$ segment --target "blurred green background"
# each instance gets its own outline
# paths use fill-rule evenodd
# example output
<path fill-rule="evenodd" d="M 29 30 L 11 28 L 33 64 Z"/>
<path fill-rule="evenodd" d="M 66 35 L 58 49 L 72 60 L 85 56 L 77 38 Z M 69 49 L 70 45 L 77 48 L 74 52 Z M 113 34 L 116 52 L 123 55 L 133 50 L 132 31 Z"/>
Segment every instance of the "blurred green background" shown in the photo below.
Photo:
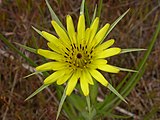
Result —
<path fill-rule="evenodd" d="M 41 85 L 43 81 L 43 76 L 35 76 L 25 79 L 23 77 L 33 72 L 33 68 L 28 65 L 25 60 L 12 50 L 0 40 L 0 119 L 5 120 L 54 120 L 56 116 L 58 106 L 56 96 L 56 91 L 53 85 L 33 98 L 25 102 L 23 100 L 27 97 Z M 107 22 L 111 23 L 129 8 L 131 9 L 130 11 L 121 21 L 106 39 L 114 38 L 116 41 L 115 46 L 123 48 L 147 48 L 147 47 L 160 19 L 160 1 L 156 0 L 103 0 L 103 5 L 100 22 L 102 26 Z M 51 33 L 56 34 L 50 23 L 51 19 L 48 9 L 44 0 L 0 0 L 0 32 L 12 43 L 16 45 L 15 43 L 20 43 L 35 48 L 39 47 L 44 48 L 46 47 L 46 41 L 35 32 L 30 26 L 34 26 L 41 30 L 45 30 Z M 113 111 L 122 115 L 128 115 L 133 114 L 140 120 L 146 119 L 151 120 L 159 120 L 160 116 L 160 44 L 160 37 L 159 37 L 147 62 L 147 67 L 144 75 L 131 93 L 126 99 L 130 102 L 127 104 L 122 103 Z M 49 0 L 49 2 L 56 13 L 64 24 L 65 26 L 65 18 L 68 13 L 73 17 L 76 26 L 78 19 L 81 0 Z M 127 68 L 135 69 L 139 61 L 143 58 L 144 52 L 135 52 L 127 54 L 121 55 L 111 58 L 110 62 L 115 65 Z M 127 72 L 121 72 L 115 75 L 104 74 L 109 79 L 115 79 L 110 81 L 115 87 L 124 78 Z M 40 57 L 17 46 L 25 55 L 34 60 L 37 64 L 41 63 Z M 86 0 L 86 1 L 91 18 L 94 11 L 94 6 L 98 4 L 98 0 Z M 106 93 L 102 86 L 99 90 L 99 96 L 103 98 Z M 59 120 L 68 120 L 62 112 Z M 111 120 L 113 119 L 108 117 L 104 120 Z M 131 120 L 135 118 L 127 118 Z"/>

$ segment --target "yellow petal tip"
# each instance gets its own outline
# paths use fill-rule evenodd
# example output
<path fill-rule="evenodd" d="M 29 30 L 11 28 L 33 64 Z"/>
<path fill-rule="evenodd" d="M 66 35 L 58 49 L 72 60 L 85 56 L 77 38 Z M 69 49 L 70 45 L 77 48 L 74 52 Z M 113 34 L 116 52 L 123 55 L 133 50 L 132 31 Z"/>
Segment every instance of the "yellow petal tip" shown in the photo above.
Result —
<path fill-rule="evenodd" d="M 66 95 L 69 96 L 70 96 L 71 93 L 70 93 L 66 91 Z"/>
<path fill-rule="evenodd" d="M 52 20 L 51 23 L 53 26 L 56 24 L 56 21 Z"/>
<path fill-rule="evenodd" d="M 85 92 L 84 95 L 84 96 L 88 96 L 89 94 L 89 92 Z"/>

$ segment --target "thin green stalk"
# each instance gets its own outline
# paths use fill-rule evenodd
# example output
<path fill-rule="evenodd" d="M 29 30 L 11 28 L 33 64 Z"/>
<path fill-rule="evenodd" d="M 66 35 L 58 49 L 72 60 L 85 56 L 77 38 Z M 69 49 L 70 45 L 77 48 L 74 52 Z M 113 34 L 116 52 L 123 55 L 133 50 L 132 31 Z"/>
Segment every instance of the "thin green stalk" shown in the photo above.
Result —
<path fill-rule="evenodd" d="M 90 96 L 88 96 L 90 95 L 86 96 L 86 100 L 88 108 L 89 116 L 91 113 L 91 107 L 90 100 Z"/>
<path fill-rule="evenodd" d="M 93 114 L 91 108 L 90 96 L 88 96 L 90 95 L 86 96 L 86 100 L 88 109 L 88 118 L 86 119 L 91 120 L 93 119 Z"/>
<path fill-rule="evenodd" d="M 97 11 L 97 3 L 94 10 L 94 12 L 91 23 L 91 25 L 96 17 Z"/>
<path fill-rule="evenodd" d="M 56 120 L 58 120 L 58 118 L 60 114 L 62 107 L 67 96 L 66 95 L 66 90 L 67 86 L 64 90 L 60 103 L 58 109 L 57 113 Z"/>
<path fill-rule="evenodd" d="M 98 7 L 97 17 L 99 17 L 100 19 L 101 13 L 103 2 L 103 0 L 99 0 Z"/>
<path fill-rule="evenodd" d="M 86 4 L 86 2 L 84 6 L 85 8 L 85 15 L 87 26 L 88 27 L 90 27 L 90 23 L 91 25 L 90 20 L 88 9 Z"/>

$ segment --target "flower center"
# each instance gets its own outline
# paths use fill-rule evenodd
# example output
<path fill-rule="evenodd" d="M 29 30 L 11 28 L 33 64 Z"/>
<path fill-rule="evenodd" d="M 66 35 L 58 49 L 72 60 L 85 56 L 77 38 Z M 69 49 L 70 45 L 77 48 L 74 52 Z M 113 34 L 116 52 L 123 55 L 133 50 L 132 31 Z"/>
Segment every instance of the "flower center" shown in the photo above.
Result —
<path fill-rule="evenodd" d="M 93 55 L 94 57 L 93 52 L 93 48 L 91 49 L 89 49 L 87 45 L 84 46 L 80 44 L 79 46 L 75 44 L 72 44 L 70 48 L 66 48 L 65 53 L 65 58 L 66 60 L 64 61 L 68 63 L 70 68 L 75 69 L 80 69 L 78 68 L 82 69 L 85 68 L 89 66 L 93 60 Z"/>
<path fill-rule="evenodd" d="M 82 54 L 80 53 L 78 53 L 77 56 L 78 59 L 82 58 Z"/>

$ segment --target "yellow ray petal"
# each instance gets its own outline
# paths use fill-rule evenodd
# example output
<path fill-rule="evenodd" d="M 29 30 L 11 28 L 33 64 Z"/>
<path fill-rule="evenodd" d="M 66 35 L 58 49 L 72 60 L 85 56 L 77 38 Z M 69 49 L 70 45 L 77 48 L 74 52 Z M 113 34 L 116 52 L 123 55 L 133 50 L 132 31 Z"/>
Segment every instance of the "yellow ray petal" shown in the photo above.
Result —
<path fill-rule="evenodd" d="M 99 19 L 100 18 L 96 17 L 92 24 L 90 28 L 91 32 L 90 39 L 90 43 L 92 41 L 97 31 L 99 24 Z"/>
<path fill-rule="evenodd" d="M 106 72 L 114 73 L 118 73 L 120 70 L 116 67 L 111 65 L 105 64 L 107 65 L 99 65 L 98 68 L 99 69 Z"/>
<path fill-rule="evenodd" d="M 61 70 L 67 68 L 67 66 L 68 64 L 64 62 L 53 62 L 52 66 L 52 70 L 55 70 L 53 71 L 57 70 Z"/>
<path fill-rule="evenodd" d="M 86 80 L 89 84 L 94 85 L 94 83 L 90 74 L 87 69 L 84 69 L 82 73 L 82 76 L 84 76 Z"/>
<path fill-rule="evenodd" d="M 95 59 L 91 62 L 92 63 L 87 66 L 92 69 L 97 69 L 99 65 L 105 65 L 107 62 L 107 60 L 103 59 Z"/>
<path fill-rule="evenodd" d="M 89 92 L 89 87 L 87 79 L 85 75 L 86 74 L 82 74 L 80 78 L 80 84 L 82 91 L 85 96 L 88 96 Z"/>
<path fill-rule="evenodd" d="M 37 53 L 45 57 L 46 58 L 56 60 L 62 60 L 63 58 L 63 56 L 54 52 L 48 50 L 38 49 Z"/>
<path fill-rule="evenodd" d="M 66 95 L 70 96 L 69 95 L 71 94 L 75 87 L 77 83 L 79 76 L 78 78 L 76 71 L 71 77 L 69 81 L 67 86 Z"/>
<path fill-rule="evenodd" d="M 90 32 L 91 34 L 90 28 L 87 28 L 85 32 L 85 36 L 84 45 L 85 45 L 89 44 Z"/>
<path fill-rule="evenodd" d="M 50 42 L 52 42 L 57 43 L 54 41 L 59 41 L 57 37 L 45 31 L 43 31 L 41 32 L 43 37 Z"/>
<path fill-rule="evenodd" d="M 89 71 L 93 78 L 94 78 L 103 85 L 106 86 L 108 85 L 108 82 L 99 71 L 93 69 L 89 69 Z"/>
<path fill-rule="evenodd" d="M 70 78 L 73 73 L 74 72 L 68 71 L 64 73 L 66 74 L 65 75 L 57 80 L 57 84 L 60 85 L 64 83 Z"/>
<path fill-rule="evenodd" d="M 111 40 L 108 40 L 95 48 L 95 51 L 100 52 L 98 51 L 104 50 L 108 48 L 114 44 L 115 40 L 113 39 L 109 39 Z"/>
<path fill-rule="evenodd" d="M 97 59 L 93 60 L 94 61 L 90 64 L 93 64 L 97 66 L 100 65 L 105 65 L 107 62 L 107 60 L 103 59 Z"/>
<path fill-rule="evenodd" d="M 62 47 L 62 45 L 56 45 L 52 42 L 48 42 L 47 44 L 49 48 L 58 53 L 61 54 L 65 51 L 61 50 L 66 48 Z"/>
<path fill-rule="evenodd" d="M 56 32 L 60 38 L 63 42 L 63 43 L 67 45 L 67 48 L 70 44 L 70 41 L 67 34 L 66 33 L 53 19 L 51 22 Z"/>
<path fill-rule="evenodd" d="M 83 13 L 82 15 L 80 15 L 77 28 L 77 39 L 79 44 L 82 44 L 82 40 L 83 42 L 85 38 L 85 18 Z"/>
<path fill-rule="evenodd" d="M 47 43 L 47 44 L 49 48 L 58 53 L 62 53 L 60 49 L 54 44 L 50 42 Z"/>
<path fill-rule="evenodd" d="M 108 30 L 110 26 L 111 25 L 107 23 L 104 27 L 99 30 L 94 39 L 92 44 L 95 46 L 101 42 L 104 38 L 106 33 Z"/>
<path fill-rule="evenodd" d="M 121 50 L 120 48 L 114 47 L 115 48 L 110 48 L 105 50 L 98 54 L 97 55 L 96 57 L 99 58 L 105 58 L 119 54 Z"/>
<path fill-rule="evenodd" d="M 67 26 L 67 30 L 70 38 L 73 43 L 77 42 L 75 40 L 75 33 L 76 35 L 75 30 L 72 18 L 70 15 L 67 15 L 66 20 Z"/>
<path fill-rule="evenodd" d="M 63 76 L 65 72 L 65 70 L 59 70 L 61 71 L 57 71 L 53 73 L 44 80 L 44 84 L 50 84 L 54 82 L 59 78 Z"/>
<path fill-rule="evenodd" d="M 49 41 L 48 43 L 51 44 L 52 48 L 50 49 L 53 49 L 53 46 L 57 46 L 61 48 L 65 49 L 64 45 L 62 44 L 62 40 L 61 42 L 58 38 L 51 34 L 47 32 L 43 31 L 42 32 L 43 37 Z M 49 45 L 49 47 L 50 47 L 50 46 Z"/>
<path fill-rule="evenodd" d="M 44 64 L 43 64 L 37 67 L 36 66 L 36 71 L 45 71 L 52 70 L 52 66 L 54 62 L 49 62 Z"/>

